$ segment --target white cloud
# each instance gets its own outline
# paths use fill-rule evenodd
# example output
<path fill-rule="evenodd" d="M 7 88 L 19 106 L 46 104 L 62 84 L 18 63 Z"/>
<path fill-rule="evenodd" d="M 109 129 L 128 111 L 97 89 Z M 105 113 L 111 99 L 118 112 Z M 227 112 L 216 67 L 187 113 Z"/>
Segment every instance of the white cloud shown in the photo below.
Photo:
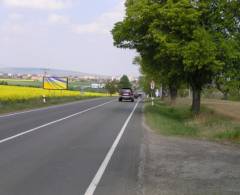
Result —
<path fill-rule="evenodd" d="M 59 9 L 63 9 L 71 5 L 72 1 L 70 0 L 2 0 L 3 4 L 10 7 L 28 8 L 35 9 L 53 9 L 51 10 Z"/>
<path fill-rule="evenodd" d="M 119 5 L 112 10 L 101 15 L 94 21 L 90 23 L 86 24 L 76 24 L 72 25 L 72 28 L 73 32 L 80 34 L 94 33 L 95 34 L 109 34 L 114 24 L 115 23 L 123 19 L 124 15 L 124 2 L 122 1 Z"/>
<path fill-rule="evenodd" d="M 8 19 L 11 21 L 18 21 L 23 19 L 24 18 L 22 14 L 15 13 L 11 13 L 8 15 Z"/>
<path fill-rule="evenodd" d="M 10 13 L 7 15 L 7 19 L 2 23 L 0 27 L 0 31 L 1 35 L 6 35 L 8 36 L 14 34 L 23 34 L 28 33 L 31 27 L 25 20 L 25 18 L 23 14 L 21 14 L 13 12 L 14 13 Z"/>
<path fill-rule="evenodd" d="M 5 23 L 0 29 L 1 33 L 2 33 L 6 34 L 4 35 L 9 34 L 7 35 L 12 34 L 21 34 L 26 33 L 27 29 L 27 27 L 26 26 L 22 24 L 12 23 Z"/>
<path fill-rule="evenodd" d="M 48 22 L 54 24 L 68 24 L 69 22 L 69 18 L 66 16 L 61 15 L 57 14 L 50 14 L 48 17 Z"/>

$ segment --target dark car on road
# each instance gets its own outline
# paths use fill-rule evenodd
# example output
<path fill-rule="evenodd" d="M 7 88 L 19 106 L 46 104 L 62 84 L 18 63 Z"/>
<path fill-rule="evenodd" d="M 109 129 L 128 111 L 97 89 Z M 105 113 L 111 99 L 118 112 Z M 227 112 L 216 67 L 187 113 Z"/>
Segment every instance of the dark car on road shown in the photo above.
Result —
<path fill-rule="evenodd" d="M 133 102 L 134 102 L 134 96 L 133 92 L 131 88 L 122 88 L 121 90 L 120 88 L 119 95 L 119 101 L 122 102 L 123 100 L 127 100 Z"/>

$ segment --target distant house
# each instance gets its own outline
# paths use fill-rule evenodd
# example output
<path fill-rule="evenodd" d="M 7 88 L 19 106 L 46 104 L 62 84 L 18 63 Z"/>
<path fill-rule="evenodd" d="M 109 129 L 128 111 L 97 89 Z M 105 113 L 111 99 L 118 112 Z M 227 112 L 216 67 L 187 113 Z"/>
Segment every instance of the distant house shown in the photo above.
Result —
<path fill-rule="evenodd" d="M 22 74 L 22 79 L 27 79 L 25 80 L 30 79 L 31 76 L 27 75 L 29 74 L 24 74 L 23 76 Z"/>
<path fill-rule="evenodd" d="M 87 80 L 93 80 L 97 78 L 94 76 L 84 76 L 83 78 Z"/>
<path fill-rule="evenodd" d="M 91 88 L 94 89 L 103 89 L 105 86 L 105 84 L 101 84 L 93 83 L 92 85 L 91 83 Z"/>
<path fill-rule="evenodd" d="M 43 79 L 42 76 L 38 75 L 32 75 L 31 78 L 31 80 L 37 81 L 41 81 Z"/>

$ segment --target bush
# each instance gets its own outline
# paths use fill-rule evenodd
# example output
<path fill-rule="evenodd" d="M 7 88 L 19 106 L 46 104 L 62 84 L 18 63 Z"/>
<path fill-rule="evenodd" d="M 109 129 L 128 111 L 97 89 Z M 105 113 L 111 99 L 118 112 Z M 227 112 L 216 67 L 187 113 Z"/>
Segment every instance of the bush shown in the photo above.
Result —
<path fill-rule="evenodd" d="M 0 81 L 0 85 L 8 85 L 8 82 L 4 81 Z"/>

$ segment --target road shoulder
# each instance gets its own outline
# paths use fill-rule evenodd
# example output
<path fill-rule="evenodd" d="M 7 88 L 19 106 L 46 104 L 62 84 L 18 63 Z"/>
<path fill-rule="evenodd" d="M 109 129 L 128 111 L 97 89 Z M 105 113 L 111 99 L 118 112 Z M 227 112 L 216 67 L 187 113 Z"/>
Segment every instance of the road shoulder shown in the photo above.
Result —
<path fill-rule="evenodd" d="M 142 194 L 151 195 L 157 195 L 166 194 L 170 195 L 193 194 L 240 194 L 240 188 L 239 184 L 240 180 L 240 152 L 239 147 L 235 146 L 221 144 L 207 141 L 182 138 L 161 136 L 153 131 L 143 122 L 144 128 L 144 142 L 143 149 L 145 152 L 142 180 Z"/>

